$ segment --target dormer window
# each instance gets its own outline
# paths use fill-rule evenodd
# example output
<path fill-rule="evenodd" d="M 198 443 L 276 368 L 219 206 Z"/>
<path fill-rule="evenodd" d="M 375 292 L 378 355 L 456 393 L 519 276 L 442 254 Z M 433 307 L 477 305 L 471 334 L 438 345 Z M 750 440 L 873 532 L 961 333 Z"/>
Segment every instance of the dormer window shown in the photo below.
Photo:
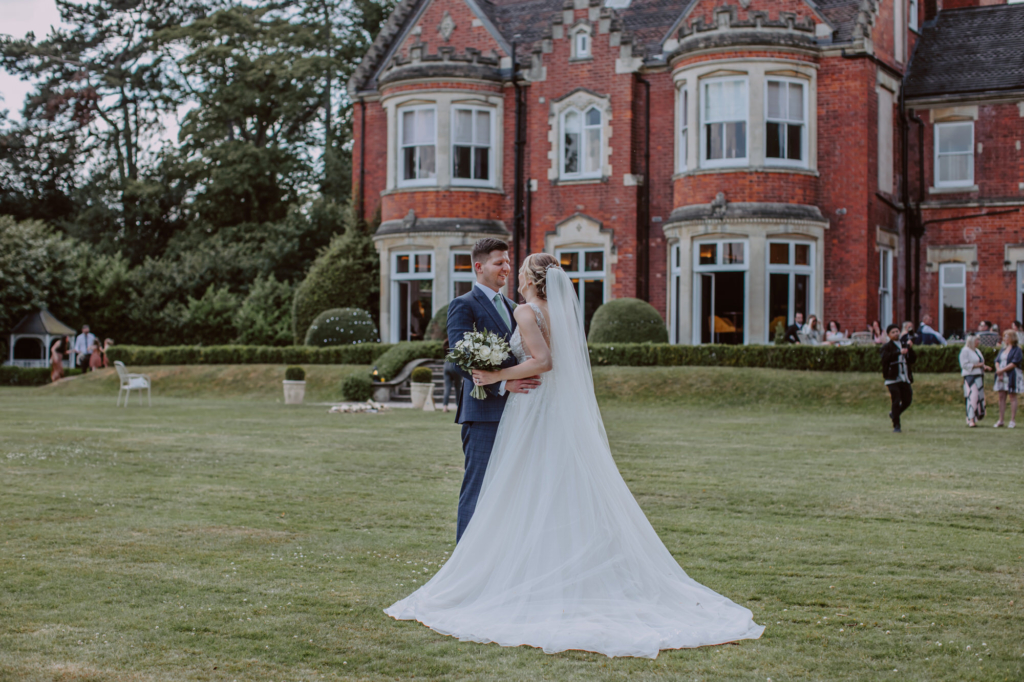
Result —
<path fill-rule="evenodd" d="M 602 145 L 602 113 L 597 107 L 591 107 L 582 112 L 576 109 L 570 109 L 563 113 L 561 124 L 562 129 L 561 174 L 562 179 L 577 179 L 601 177 Z"/>
<path fill-rule="evenodd" d="M 588 33 L 582 30 L 576 33 L 575 38 L 575 58 L 579 59 L 591 57 L 590 37 Z"/>

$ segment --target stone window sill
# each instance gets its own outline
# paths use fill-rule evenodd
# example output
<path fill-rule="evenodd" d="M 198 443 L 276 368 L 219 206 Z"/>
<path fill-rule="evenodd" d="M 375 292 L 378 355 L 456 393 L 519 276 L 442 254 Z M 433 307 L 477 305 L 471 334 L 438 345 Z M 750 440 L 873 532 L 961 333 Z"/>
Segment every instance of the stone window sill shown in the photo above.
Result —
<path fill-rule="evenodd" d="M 500 188 L 468 185 L 448 185 L 442 186 L 432 185 L 429 186 L 397 187 L 382 191 L 380 196 L 386 196 L 396 194 L 414 192 L 438 192 L 442 191 L 446 192 L 450 191 L 471 192 L 487 193 L 504 195 L 504 191 Z"/>
<path fill-rule="evenodd" d="M 685 177 L 709 174 L 736 173 L 756 173 L 760 172 L 777 173 L 784 173 L 816 177 L 820 176 L 819 172 L 813 169 L 787 166 L 727 166 L 729 167 L 706 168 L 701 168 L 688 170 L 675 173 L 672 177 L 673 181 Z"/>
<path fill-rule="evenodd" d="M 608 182 L 608 177 L 603 176 L 601 177 L 574 179 L 558 179 L 552 180 L 552 185 L 559 186 L 586 185 L 589 184 L 599 184 Z"/>
<path fill-rule="evenodd" d="M 976 185 L 953 186 L 941 187 L 929 187 L 928 194 L 947 194 L 970 193 L 979 191 L 979 187 Z"/>

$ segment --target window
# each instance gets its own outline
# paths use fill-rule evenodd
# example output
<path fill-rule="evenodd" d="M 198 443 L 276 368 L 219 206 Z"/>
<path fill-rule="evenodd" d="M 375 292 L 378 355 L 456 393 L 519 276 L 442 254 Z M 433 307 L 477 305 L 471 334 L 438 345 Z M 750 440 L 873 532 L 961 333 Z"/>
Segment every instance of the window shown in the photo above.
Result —
<path fill-rule="evenodd" d="M 962 263 L 945 263 L 940 265 L 939 272 L 940 286 L 939 299 L 940 321 L 940 333 L 948 339 L 955 336 L 963 337 L 966 326 L 966 266 Z"/>
<path fill-rule="evenodd" d="M 710 167 L 743 164 L 747 159 L 747 132 L 748 104 L 747 81 L 743 79 L 720 79 L 703 83 L 704 165 Z"/>
<path fill-rule="evenodd" d="M 974 178 L 973 135 L 974 131 L 974 122 L 935 123 L 935 187 L 962 186 L 973 186 Z"/>
<path fill-rule="evenodd" d="M 802 165 L 806 162 L 805 153 L 805 86 L 801 82 L 785 80 L 768 80 L 767 85 L 766 146 L 766 156 L 770 163 L 793 163 Z"/>
<path fill-rule="evenodd" d="M 591 38 L 589 33 L 585 30 L 580 30 L 575 33 L 574 40 L 574 53 L 573 57 L 576 59 L 583 59 L 591 57 Z"/>
<path fill-rule="evenodd" d="M 917 0 L 909 0 L 909 5 L 908 18 L 909 28 L 916 31 L 919 30 L 918 17 L 918 4 Z"/>
<path fill-rule="evenodd" d="M 453 252 L 451 255 L 451 267 L 450 280 L 452 283 L 452 298 L 455 298 L 471 291 L 476 280 L 472 261 L 471 252 Z"/>
<path fill-rule="evenodd" d="M 746 241 L 713 241 L 694 243 L 694 326 L 694 343 L 742 344 L 747 342 L 745 325 L 747 302 L 747 284 L 748 254 Z"/>
<path fill-rule="evenodd" d="M 890 194 L 894 192 L 893 124 L 894 94 L 886 88 L 876 88 L 878 106 L 877 117 L 877 143 L 878 147 L 877 156 L 877 174 L 878 190 Z"/>
<path fill-rule="evenodd" d="M 894 57 L 897 62 L 902 63 L 905 59 L 906 27 L 906 22 L 904 14 L 907 9 L 906 0 L 894 0 L 893 14 L 894 22 Z"/>
<path fill-rule="evenodd" d="M 884 330 L 886 326 L 893 323 L 893 251 L 888 248 L 879 248 L 879 255 L 879 320 L 880 326 Z"/>
<path fill-rule="evenodd" d="M 415 340 L 423 340 L 433 312 L 433 253 L 428 251 L 396 253 L 392 255 L 391 286 L 391 300 L 392 342 Z"/>
<path fill-rule="evenodd" d="M 435 124 L 436 110 L 432 107 L 402 109 L 400 112 L 400 144 L 401 151 L 400 159 L 401 167 L 399 174 L 399 185 L 421 185 L 434 184 L 436 180 L 436 128 Z"/>
<path fill-rule="evenodd" d="M 1019 262 L 1017 266 L 1017 284 L 1018 288 L 1017 299 L 1017 310 L 1016 321 L 1024 320 L 1024 262 Z"/>
<path fill-rule="evenodd" d="M 680 171 L 686 171 L 688 162 L 688 92 L 685 86 L 679 91 L 680 113 L 679 117 L 680 123 L 680 129 L 678 150 L 679 158 L 679 162 L 678 167 Z"/>
<path fill-rule="evenodd" d="M 776 327 L 781 324 L 784 328 L 795 322 L 796 313 L 803 314 L 805 321 L 811 311 L 813 275 L 813 244 L 793 241 L 769 241 L 767 270 L 768 284 L 768 325 L 766 335 L 769 342 L 774 338 Z"/>
<path fill-rule="evenodd" d="M 492 115 L 490 111 L 482 109 L 456 108 L 453 112 L 452 152 L 453 164 L 453 184 L 466 184 L 491 185 L 491 164 Z"/>
<path fill-rule="evenodd" d="M 604 303 L 605 276 L 605 255 L 603 250 L 561 250 L 556 253 L 556 257 L 559 261 L 564 272 L 570 277 L 580 302 L 584 317 L 585 331 L 589 334 L 589 325 L 595 311 Z"/>
<path fill-rule="evenodd" d="M 591 107 L 582 113 L 575 109 L 568 110 L 562 116 L 562 162 L 561 177 L 569 179 L 601 177 L 602 115 L 598 107 Z"/>

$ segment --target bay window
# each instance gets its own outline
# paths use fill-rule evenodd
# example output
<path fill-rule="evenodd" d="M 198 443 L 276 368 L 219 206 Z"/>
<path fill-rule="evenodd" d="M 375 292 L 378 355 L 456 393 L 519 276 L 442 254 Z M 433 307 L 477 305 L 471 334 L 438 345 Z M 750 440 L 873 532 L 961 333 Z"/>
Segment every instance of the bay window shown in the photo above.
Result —
<path fill-rule="evenodd" d="M 400 111 L 399 141 L 400 158 L 399 185 L 427 185 L 436 183 L 436 109 L 432 107 L 411 107 Z"/>
<path fill-rule="evenodd" d="M 748 99 L 748 84 L 745 78 L 713 79 L 703 83 L 703 100 L 702 104 L 704 133 L 703 140 L 703 165 L 708 167 L 744 164 L 747 160 L 747 123 L 749 114 Z"/>
<path fill-rule="evenodd" d="M 491 167 L 492 116 L 490 110 L 475 108 L 454 108 L 452 116 L 452 155 L 453 163 L 452 180 L 454 184 L 490 185 L 492 176 Z"/>
<path fill-rule="evenodd" d="M 938 123 L 934 125 L 935 139 L 935 187 L 943 187 L 970 186 L 974 184 L 974 158 L 973 149 L 974 125 L 972 121 L 949 123 Z"/>
<path fill-rule="evenodd" d="M 602 115 L 598 107 L 591 107 L 582 112 L 575 109 L 570 109 L 562 114 L 561 121 L 562 134 L 561 157 L 561 178 L 569 179 L 601 177 Z"/>
<path fill-rule="evenodd" d="M 812 289 L 814 280 L 813 257 L 813 244 L 806 242 L 773 240 L 768 242 L 768 261 L 767 265 L 768 281 L 768 325 L 766 331 L 766 341 L 770 342 L 774 337 L 776 327 L 781 324 L 783 328 L 795 322 L 796 313 L 803 314 L 806 321 L 813 300 Z"/>
<path fill-rule="evenodd" d="M 766 123 L 765 150 L 767 163 L 796 164 L 802 165 L 806 163 L 805 142 L 806 124 L 805 104 L 806 100 L 804 83 L 793 80 L 773 79 L 766 82 Z"/>

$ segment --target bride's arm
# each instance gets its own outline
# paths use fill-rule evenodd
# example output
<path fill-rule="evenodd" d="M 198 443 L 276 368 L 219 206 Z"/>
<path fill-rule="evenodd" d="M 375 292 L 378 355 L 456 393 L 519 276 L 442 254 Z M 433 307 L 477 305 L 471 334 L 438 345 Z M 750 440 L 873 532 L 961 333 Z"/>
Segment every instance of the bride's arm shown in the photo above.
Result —
<path fill-rule="evenodd" d="M 532 377 L 551 370 L 552 365 L 550 349 L 537 323 L 536 315 L 530 306 L 522 305 L 516 308 L 514 313 L 524 344 L 532 356 L 524 362 L 514 366 L 493 372 L 478 370 L 473 371 L 474 379 L 481 379 L 483 385 Z"/>

